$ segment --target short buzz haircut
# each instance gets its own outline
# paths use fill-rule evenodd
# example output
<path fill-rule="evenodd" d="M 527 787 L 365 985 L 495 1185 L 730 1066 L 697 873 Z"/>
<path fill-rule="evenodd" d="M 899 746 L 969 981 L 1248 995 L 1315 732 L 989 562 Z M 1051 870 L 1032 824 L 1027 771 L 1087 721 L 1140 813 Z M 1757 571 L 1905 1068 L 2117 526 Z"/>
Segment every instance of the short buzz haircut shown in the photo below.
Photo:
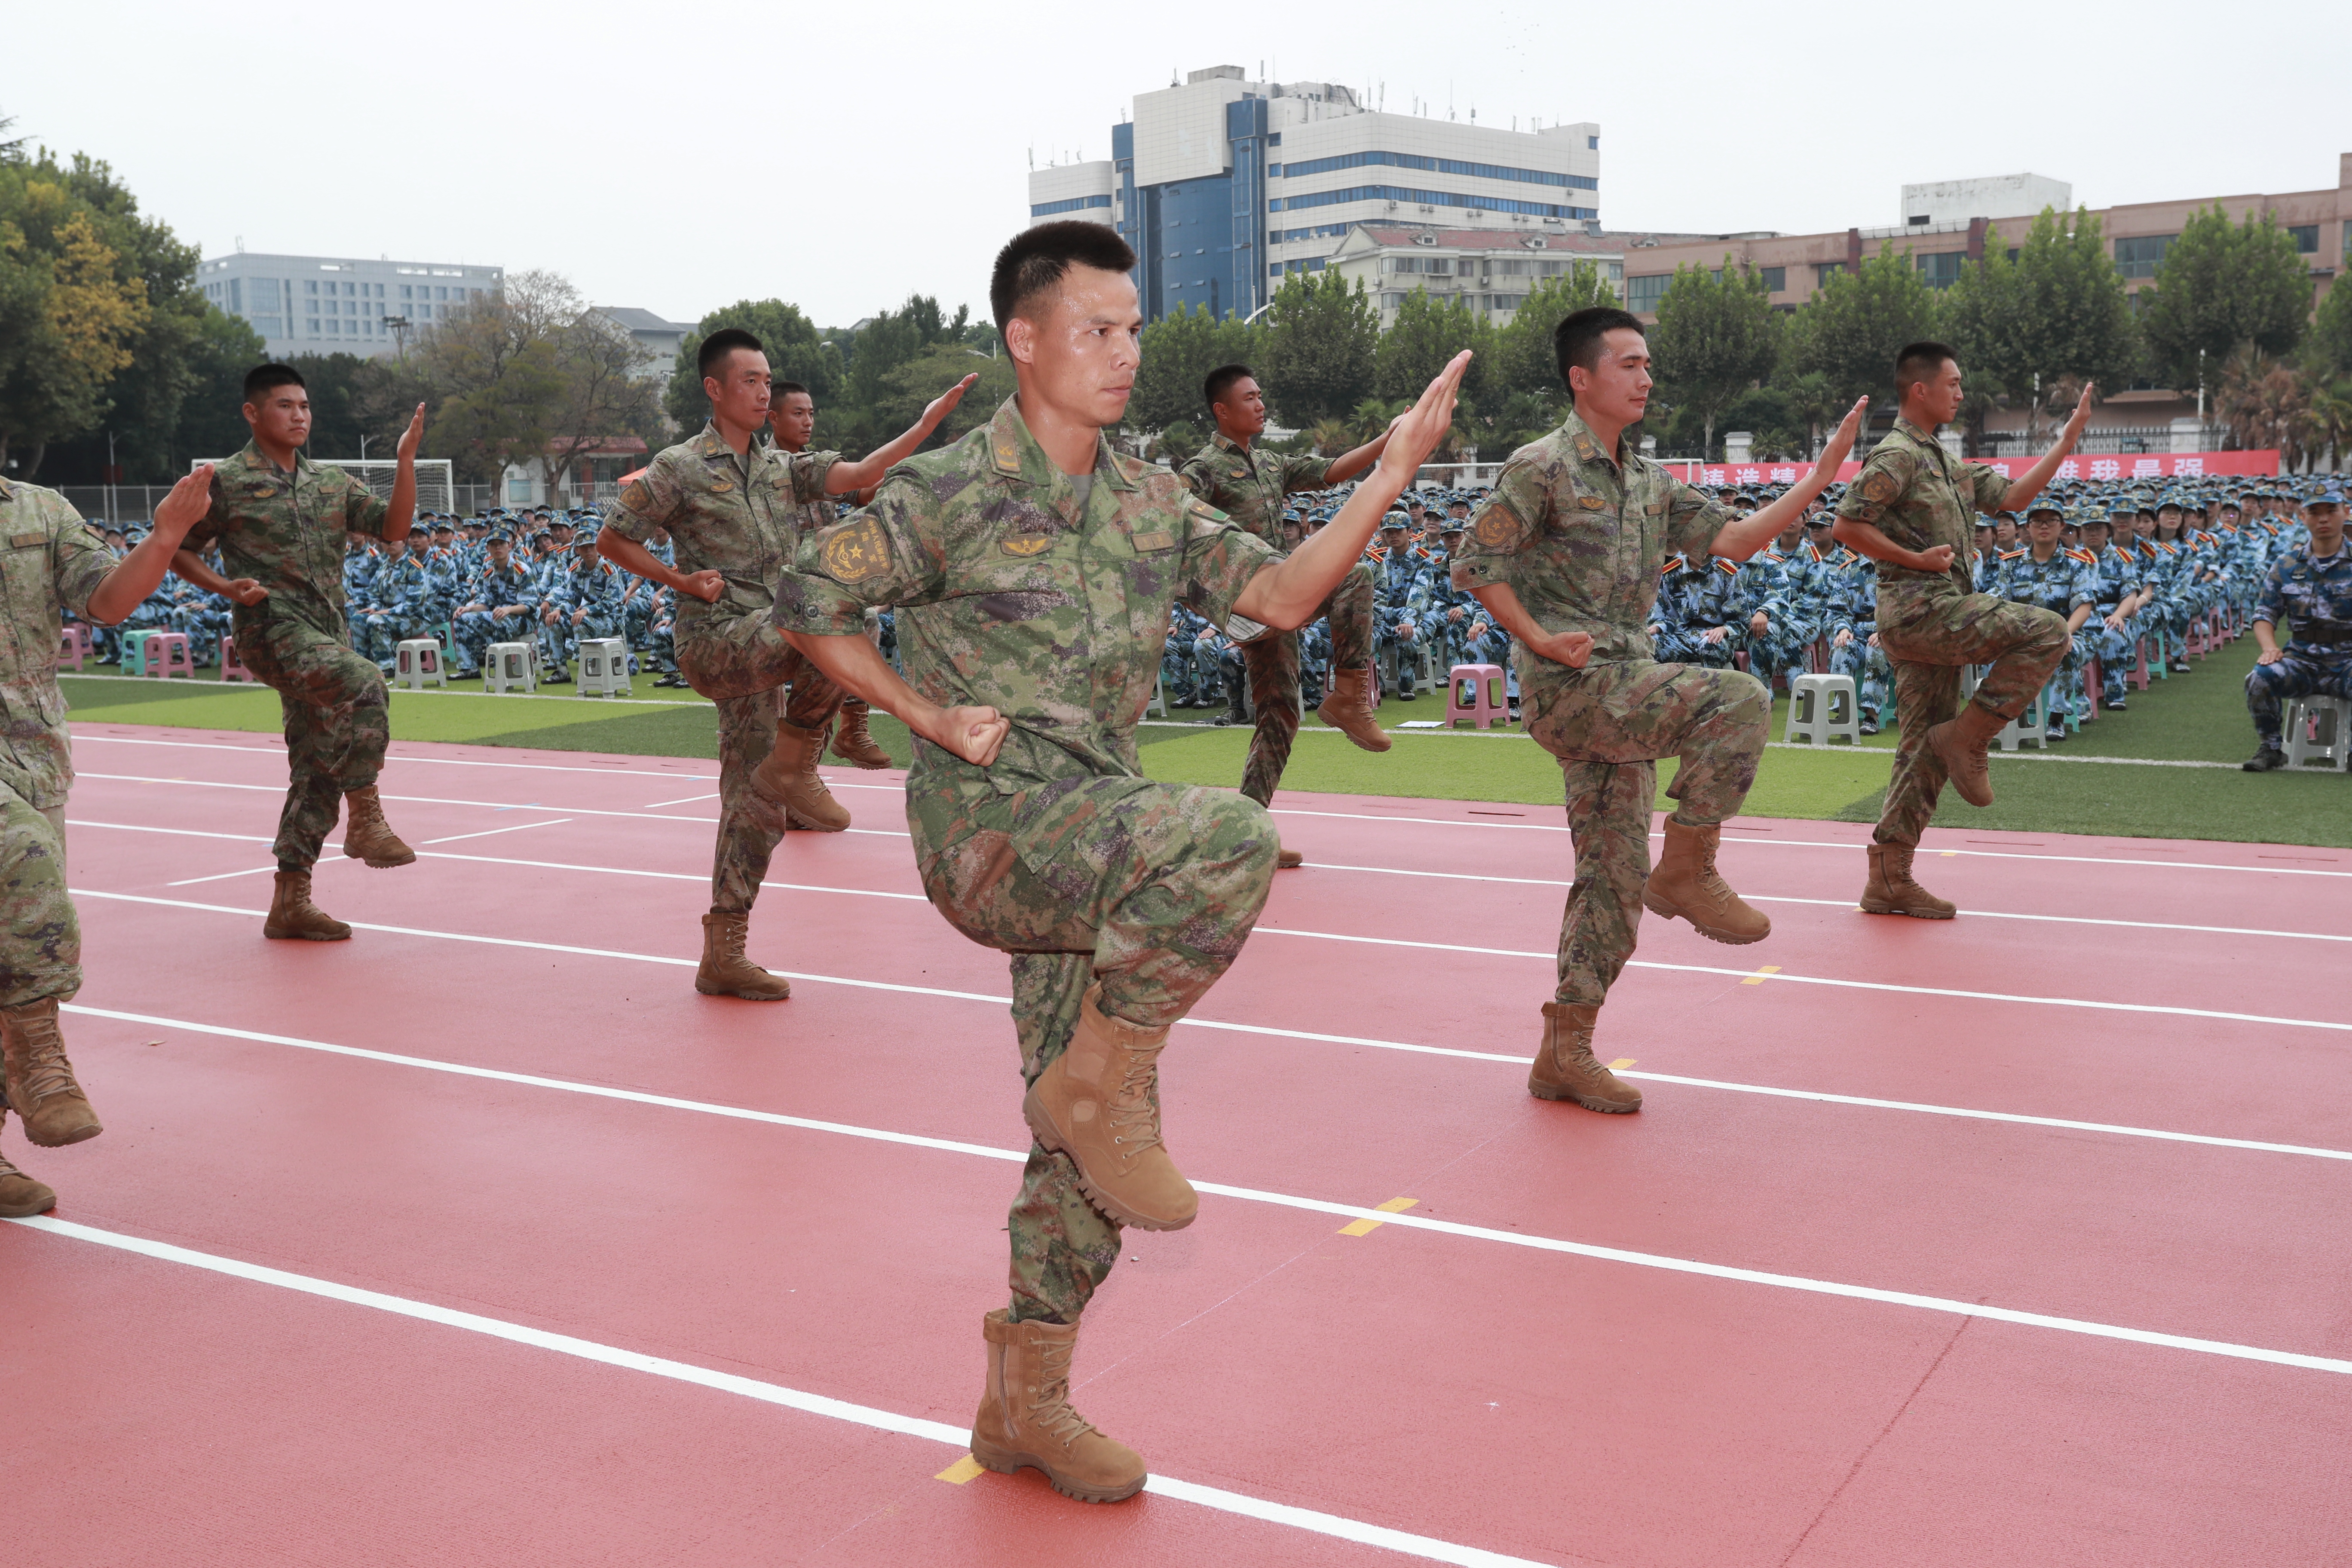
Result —
<path fill-rule="evenodd" d="M 1563 319 L 1553 331 L 1557 365 L 1564 387 L 1570 386 L 1570 370 L 1580 365 L 1590 373 L 1597 369 L 1605 334 L 1612 330 L 1631 330 L 1647 335 L 1639 318 L 1622 309 L 1597 305 L 1578 310 Z"/>
<path fill-rule="evenodd" d="M 254 368 L 245 375 L 243 385 L 243 402 L 253 405 L 275 387 L 291 385 L 307 389 L 307 383 L 299 373 L 289 365 L 269 362 Z"/>
<path fill-rule="evenodd" d="M 747 349 L 764 356 L 763 345 L 753 333 L 740 328 L 722 328 L 711 333 L 702 341 L 698 353 L 698 374 L 704 378 L 711 377 L 728 354 L 739 349 Z"/>
<path fill-rule="evenodd" d="M 813 403 L 813 396 L 806 386 L 794 381 L 777 381 L 772 383 L 772 402 L 779 405 L 786 395 L 795 394 L 810 397 Z"/>
<path fill-rule="evenodd" d="M 1924 340 L 1907 344 L 1897 354 L 1895 368 L 1895 382 L 1898 405 L 1909 386 L 1937 375 L 1945 363 L 1958 361 L 1957 352 L 1949 345 L 1939 342 Z"/>
<path fill-rule="evenodd" d="M 1234 384 L 1243 379 L 1255 379 L 1255 373 L 1248 366 L 1239 363 L 1230 363 L 1218 367 L 1208 374 L 1203 382 L 1204 402 L 1213 408 L 1223 401 L 1226 394 Z"/>
<path fill-rule="evenodd" d="M 1001 335 L 1012 320 L 1034 309 L 1040 296 L 1057 289 L 1073 265 L 1124 274 L 1136 267 L 1136 254 L 1114 230 L 1105 225 L 1079 220 L 1063 220 L 1034 226 L 1017 235 L 999 251 L 992 268 L 990 296 L 992 310 Z"/>

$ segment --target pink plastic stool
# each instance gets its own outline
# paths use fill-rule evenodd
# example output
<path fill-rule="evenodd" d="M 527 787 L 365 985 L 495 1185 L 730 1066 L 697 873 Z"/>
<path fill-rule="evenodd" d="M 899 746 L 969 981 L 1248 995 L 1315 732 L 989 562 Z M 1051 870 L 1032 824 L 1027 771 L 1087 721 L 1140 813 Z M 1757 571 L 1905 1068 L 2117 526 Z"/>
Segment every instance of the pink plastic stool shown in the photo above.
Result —
<path fill-rule="evenodd" d="M 188 635 L 178 632 L 154 632 L 142 641 L 141 653 L 142 675 L 167 679 L 174 675 L 194 676 Z"/>
<path fill-rule="evenodd" d="M 236 649 L 233 635 L 224 632 L 219 638 L 221 681 L 226 682 L 236 680 L 258 683 L 258 678 L 244 663 Z"/>
<path fill-rule="evenodd" d="M 91 651 L 91 640 L 87 627 L 78 622 L 63 626 L 58 667 L 79 670 Z"/>
<path fill-rule="evenodd" d="M 1509 721 L 1502 668 L 1488 664 L 1454 665 L 1450 670 L 1446 721 L 1450 729 L 1461 719 L 1471 718 L 1480 731 Z"/>

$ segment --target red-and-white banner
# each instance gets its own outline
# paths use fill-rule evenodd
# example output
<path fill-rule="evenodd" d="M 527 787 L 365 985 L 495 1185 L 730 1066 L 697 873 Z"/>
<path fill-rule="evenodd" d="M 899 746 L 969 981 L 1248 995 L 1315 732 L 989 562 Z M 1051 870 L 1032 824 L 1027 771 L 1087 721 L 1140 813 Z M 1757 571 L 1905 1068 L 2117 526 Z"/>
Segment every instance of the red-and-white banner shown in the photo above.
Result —
<path fill-rule="evenodd" d="M 2245 451 L 2074 456 L 2061 462 L 2054 479 L 2104 483 L 2228 476 L 2277 476 L 2280 454 L 2274 449 Z M 1711 486 L 1793 484 L 1811 466 L 1798 462 L 1705 463 L 1669 460 L 1661 466 L 1685 483 Z M 2038 459 L 2030 456 L 2006 458 L 1969 458 L 2012 478 L 2021 478 Z M 1837 479 L 1849 482 L 1861 471 L 1861 462 L 1850 461 L 1841 466 Z"/>

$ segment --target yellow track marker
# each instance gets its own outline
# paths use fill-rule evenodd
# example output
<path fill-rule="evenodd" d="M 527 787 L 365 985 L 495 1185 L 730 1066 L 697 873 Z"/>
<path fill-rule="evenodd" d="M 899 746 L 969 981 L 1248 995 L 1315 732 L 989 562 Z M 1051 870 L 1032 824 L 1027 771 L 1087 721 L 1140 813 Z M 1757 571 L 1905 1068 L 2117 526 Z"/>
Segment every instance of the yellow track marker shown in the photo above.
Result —
<path fill-rule="evenodd" d="M 1628 1068 L 1635 1065 L 1635 1058 L 1618 1058 L 1608 1064 L 1612 1070 L 1621 1070 Z"/>
<path fill-rule="evenodd" d="M 1939 853 L 1941 858 L 1956 858 L 1958 852 L 1952 851 L 1944 851 Z"/>
<path fill-rule="evenodd" d="M 968 1453 L 946 1469 L 938 1473 L 935 1479 L 958 1485 L 964 1485 L 986 1471 L 972 1456 Z"/>
<path fill-rule="evenodd" d="M 1341 1228 L 1338 1234 L 1353 1237 L 1366 1236 L 1381 1226 L 1381 1221 L 1364 1218 L 1359 1219 Z M 1400 1213 L 1416 1206 L 1418 1200 L 1411 1197 L 1397 1197 L 1375 1205 L 1380 1211 L 1390 1213 Z"/>
<path fill-rule="evenodd" d="M 1756 985 L 1763 984 L 1766 977 L 1780 972 L 1780 965 L 1767 965 L 1759 968 L 1754 974 L 1743 979 L 1740 983 L 1744 985 Z"/>

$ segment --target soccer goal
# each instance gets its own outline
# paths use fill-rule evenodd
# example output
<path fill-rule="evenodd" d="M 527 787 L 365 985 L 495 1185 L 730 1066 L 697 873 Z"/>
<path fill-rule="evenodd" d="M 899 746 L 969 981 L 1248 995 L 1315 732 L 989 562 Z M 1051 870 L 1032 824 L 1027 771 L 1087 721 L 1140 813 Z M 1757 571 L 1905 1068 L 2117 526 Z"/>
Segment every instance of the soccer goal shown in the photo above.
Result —
<path fill-rule="evenodd" d="M 453 468 L 451 460 L 417 458 L 415 462 L 417 513 L 448 513 L 457 510 Z M 312 458 L 314 463 L 346 470 L 365 483 L 375 495 L 389 500 L 398 468 L 397 459 L 345 459 Z M 226 459 L 199 459 L 191 468 L 205 462 L 218 464 Z"/>

